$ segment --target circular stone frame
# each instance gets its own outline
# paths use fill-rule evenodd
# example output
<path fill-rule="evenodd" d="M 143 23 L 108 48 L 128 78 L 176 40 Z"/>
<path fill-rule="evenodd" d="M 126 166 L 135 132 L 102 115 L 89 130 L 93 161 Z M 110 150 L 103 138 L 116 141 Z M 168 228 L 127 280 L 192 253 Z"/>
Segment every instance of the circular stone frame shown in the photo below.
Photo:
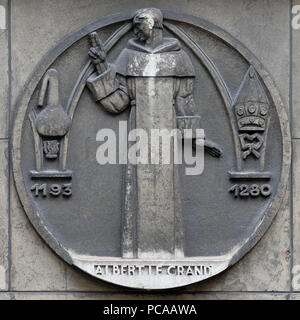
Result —
<path fill-rule="evenodd" d="M 68 252 L 53 236 L 39 218 L 39 213 L 33 209 L 26 191 L 25 184 L 21 167 L 21 140 L 24 121 L 29 102 L 36 87 L 44 74 L 57 57 L 77 41 L 95 30 L 108 26 L 114 23 L 129 21 L 133 17 L 133 12 L 127 12 L 104 17 L 94 22 L 65 38 L 43 58 L 32 74 L 25 86 L 26 91 L 20 95 L 15 108 L 14 123 L 12 135 L 12 154 L 13 174 L 17 191 L 23 207 L 29 219 L 39 234 L 54 251 L 69 264 L 77 266 L 73 259 Z M 230 259 L 228 266 L 232 265 L 242 258 L 260 239 L 271 224 L 273 219 L 279 210 L 286 191 L 289 175 L 291 156 L 291 143 L 289 121 L 280 95 L 270 75 L 264 68 L 257 58 L 243 45 L 224 30 L 198 17 L 185 14 L 180 14 L 169 11 L 163 11 L 164 19 L 171 21 L 178 21 L 186 23 L 202 29 L 225 42 L 239 52 L 255 69 L 263 81 L 273 100 L 279 118 L 283 147 L 281 174 L 276 195 L 266 210 L 262 219 L 252 234 L 244 243 L 233 255 Z M 111 281 L 117 284 L 135 288 L 146 288 L 142 286 L 121 283 Z M 193 282 L 171 285 L 166 285 L 162 288 L 168 288 L 185 285 L 195 282 Z M 98 278 L 102 279 L 100 275 Z"/>

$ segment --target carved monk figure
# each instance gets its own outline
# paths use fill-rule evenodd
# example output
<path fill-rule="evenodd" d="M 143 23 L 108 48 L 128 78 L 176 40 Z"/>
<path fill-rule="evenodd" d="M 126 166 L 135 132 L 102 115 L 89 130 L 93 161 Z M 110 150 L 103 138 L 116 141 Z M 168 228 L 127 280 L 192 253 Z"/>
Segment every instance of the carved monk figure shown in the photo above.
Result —
<path fill-rule="evenodd" d="M 133 27 L 136 38 L 128 40 L 127 47 L 123 49 L 114 64 L 108 64 L 105 60 L 105 53 L 100 45 L 91 47 L 89 55 L 98 70 L 87 79 L 87 85 L 96 99 L 107 111 L 117 114 L 130 107 L 129 128 L 142 128 L 147 132 L 149 138 L 151 129 L 192 129 L 199 128 L 199 117 L 195 112 L 195 105 L 193 97 L 193 90 L 195 73 L 190 58 L 182 48 L 177 39 L 163 37 L 163 17 L 161 11 L 157 9 L 140 9 L 133 18 Z M 171 164 L 127 164 L 122 233 L 122 258 L 176 259 L 184 256 L 183 245 L 183 231 L 179 190 L 178 173 L 171 157 Z M 210 148 L 212 152 L 218 155 L 218 149 Z"/>

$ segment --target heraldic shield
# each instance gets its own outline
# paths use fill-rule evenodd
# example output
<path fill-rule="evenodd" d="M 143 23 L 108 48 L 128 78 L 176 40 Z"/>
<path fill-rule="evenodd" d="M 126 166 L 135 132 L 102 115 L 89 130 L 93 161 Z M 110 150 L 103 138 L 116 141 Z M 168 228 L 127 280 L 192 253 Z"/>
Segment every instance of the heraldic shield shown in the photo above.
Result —
<path fill-rule="evenodd" d="M 182 286 L 207 279 L 223 271 L 243 257 L 258 241 L 266 231 L 280 207 L 287 185 L 290 161 L 290 141 L 288 120 L 283 103 L 271 77 L 252 53 L 225 31 L 200 18 L 152 8 L 146 8 L 102 18 L 66 38 L 41 61 L 19 100 L 13 133 L 13 173 L 19 197 L 26 213 L 37 232 L 58 255 L 68 263 L 99 279 L 127 287 L 146 289 L 162 289 Z M 160 153 L 164 147 L 163 140 L 158 139 L 156 154 L 152 143 L 155 132 L 161 130 L 177 133 L 169 139 L 170 147 L 177 150 L 164 164 Z M 178 162 L 178 148 L 185 155 L 188 149 L 193 160 L 197 159 L 198 150 L 202 169 L 195 173 L 196 163 Z M 139 161 L 129 161 L 129 154 L 136 156 Z M 151 162 L 153 154 L 159 155 Z"/>

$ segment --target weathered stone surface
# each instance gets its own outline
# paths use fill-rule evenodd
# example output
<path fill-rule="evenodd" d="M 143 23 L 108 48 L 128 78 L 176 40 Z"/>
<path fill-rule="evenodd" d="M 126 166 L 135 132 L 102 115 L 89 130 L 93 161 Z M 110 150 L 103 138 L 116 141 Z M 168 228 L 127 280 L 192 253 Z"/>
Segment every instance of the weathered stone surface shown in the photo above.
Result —
<path fill-rule="evenodd" d="M 0 54 L 0 62 L 1 60 L 0 67 L 0 138 L 7 138 L 8 134 L 8 110 L 9 110 L 8 106 L 9 84 L 8 86 L 9 81 L 8 68 L 8 33 L 7 10 L 7 0 L 1 0 L 0 3 L 0 49 L 1 47 Z"/>
<path fill-rule="evenodd" d="M 8 290 L 8 276 L 9 278 L 8 269 L 8 264 L 9 266 L 8 257 L 8 142 L 4 140 L 2 142 L 0 139 L 0 204 L 1 202 L 0 211 L 0 290 Z"/>
<path fill-rule="evenodd" d="M 12 272 L 11 276 L 12 280 L 12 289 L 20 291 L 25 290 L 34 291 L 77 290 L 96 291 L 115 290 L 115 286 L 106 283 L 102 281 L 94 281 L 91 277 L 76 269 L 70 266 L 60 259 L 56 254 L 51 251 L 47 245 L 43 242 L 34 229 L 27 218 L 18 200 L 14 185 L 11 186 L 11 204 L 12 246 Z M 4 217 L 8 217 L 5 213 Z"/>
<path fill-rule="evenodd" d="M 293 289 L 298 292 L 300 288 L 300 281 L 299 277 L 300 273 L 300 140 L 294 140 L 293 143 L 293 174 L 292 172 L 293 178 L 293 250 Z"/>
<path fill-rule="evenodd" d="M 287 104 L 288 101 L 288 57 L 289 43 L 286 35 L 289 24 L 289 1 L 263 1 L 256 3 L 249 1 L 231 1 L 225 6 L 218 1 L 208 1 L 190 1 L 184 8 L 186 13 L 202 16 L 229 31 L 253 51 L 267 67 L 276 81 Z M 13 49 L 13 100 L 15 101 L 29 75 L 42 56 L 62 38 L 68 33 L 89 22 L 114 11 L 117 1 L 78 1 L 75 6 L 73 1 L 68 0 L 63 2 L 54 1 L 50 3 L 46 1 L 12 1 L 14 22 L 12 43 Z M 12 226 L 13 230 L 12 243 L 12 258 L 13 264 L 12 283 L 13 289 L 24 290 L 90 290 L 123 289 L 95 281 L 79 272 L 72 269 L 59 260 L 37 236 L 25 215 L 12 188 Z M 200 285 L 191 286 L 188 290 L 289 290 L 289 200 L 287 196 L 284 208 L 280 211 L 271 228 L 257 246 L 239 263 L 225 273 Z M 149 5 L 169 9 L 168 4 L 157 1 L 131 1 L 125 5 L 118 2 L 121 11 Z M 182 1 L 173 1 L 174 11 L 182 11 Z M 32 30 L 39 28 L 40 34 L 39 39 L 31 39 Z M 36 15 L 37 6 L 40 12 L 47 11 L 47 15 Z M 32 45 L 28 46 L 29 38 Z M 72 5 L 72 15 L 69 9 Z M 52 27 L 59 24 L 59 28 Z M 281 61 L 280 64 L 273 61 Z"/>
<path fill-rule="evenodd" d="M 293 130 L 292 134 L 294 138 L 300 138 L 300 125 L 299 121 L 300 115 L 300 94 L 299 90 L 300 72 L 300 54 L 299 56 L 300 48 L 300 29 L 292 30 L 292 55 L 293 59 L 292 64 L 292 97 L 293 115 L 292 124 Z M 300 5 L 300 0 L 294 0 L 292 5 Z"/>
<path fill-rule="evenodd" d="M 8 293 L 4 292 L 0 292 L 0 300 L 12 300 L 13 299 L 11 295 Z"/>
<path fill-rule="evenodd" d="M 290 201 L 289 190 L 287 190 L 286 195 L 281 208 L 268 231 L 253 249 L 240 261 L 228 270 L 213 278 L 198 284 L 193 285 L 187 288 L 188 290 L 219 291 L 288 291 L 290 287 Z"/>
<path fill-rule="evenodd" d="M 0 300 L 104 300 L 108 299 L 113 300 L 158 300 L 156 301 L 165 300 L 176 300 L 180 301 L 187 300 L 286 300 L 290 299 L 289 294 L 279 293 L 213 293 L 181 294 L 171 294 L 167 295 L 153 294 L 122 294 L 116 293 L 108 295 L 101 293 L 69 293 L 59 292 L 55 293 L 39 292 L 33 293 L 0 293 Z M 298 296 L 295 295 L 291 298 L 296 300 Z"/>
<path fill-rule="evenodd" d="M 39 237 L 28 220 L 18 199 L 16 194 L 14 184 L 11 187 L 11 212 L 12 242 L 12 250 L 11 254 L 12 264 L 11 277 L 12 281 L 11 285 L 13 290 L 66 290 L 65 269 L 65 263 L 58 258 Z"/>
<path fill-rule="evenodd" d="M 12 27 L 13 73 L 13 99 L 14 103 L 24 83 L 40 59 L 64 37 L 73 31 L 97 19 L 116 12 L 116 7 L 118 12 L 126 11 L 144 7 L 155 7 L 166 10 L 171 10 L 168 0 L 164 2 L 157 0 L 152 1 L 146 0 L 134 0 L 123 2 L 116 0 L 107 1 L 79 0 L 75 4 L 73 0 L 60 1 L 34 0 L 28 1 L 12 0 L 12 19 L 14 23 Z M 287 104 L 288 100 L 289 54 L 289 39 L 287 35 L 290 24 L 290 0 L 261 1 L 257 2 L 246 0 L 231 0 L 225 4 L 217 0 L 193 0 L 188 2 L 183 6 L 181 0 L 174 0 L 172 4 L 172 10 L 201 17 L 225 29 L 251 50 L 269 70 L 276 82 Z M 32 35 L 38 28 L 39 36 L 32 39 Z M 274 61 L 281 61 L 275 64 Z"/>
<path fill-rule="evenodd" d="M 119 289 L 114 285 L 100 280 L 96 280 L 89 275 L 76 268 L 71 267 L 67 265 L 66 266 L 66 286 L 67 290 L 72 291 L 93 291 L 98 292 L 96 291 L 106 292 L 104 291 L 113 292 Z"/>

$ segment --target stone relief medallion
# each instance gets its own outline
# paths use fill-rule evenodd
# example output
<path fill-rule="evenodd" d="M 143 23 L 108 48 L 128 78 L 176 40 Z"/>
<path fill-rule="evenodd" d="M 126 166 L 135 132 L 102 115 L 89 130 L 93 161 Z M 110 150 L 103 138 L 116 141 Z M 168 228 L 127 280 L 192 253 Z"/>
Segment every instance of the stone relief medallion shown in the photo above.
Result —
<path fill-rule="evenodd" d="M 219 27 L 199 18 L 151 8 L 105 17 L 83 28 L 65 39 L 40 62 L 19 99 L 13 133 L 13 172 L 18 194 L 28 217 L 39 234 L 62 259 L 97 278 L 126 287 L 146 289 L 161 289 L 183 286 L 209 278 L 223 271 L 243 257 L 257 242 L 268 228 L 280 207 L 287 186 L 290 157 L 290 137 L 288 121 L 281 98 L 270 76 L 257 59 L 240 43 Z M 154 132 L 166 129 L 180 135 L 169 139 L 171 150 L 176 149 L 165 164 L 161 155 L 165 144 L 158 138 L 157 150 L 153 153 Z M 179 145 L 184 155 L 189 151 L 193 160 L 201 159 L 199 172 L 193 171 L 198 163 L 177 162 Z M 136 156 L 137 162 L 129 161 L 129 153 Z"/>

